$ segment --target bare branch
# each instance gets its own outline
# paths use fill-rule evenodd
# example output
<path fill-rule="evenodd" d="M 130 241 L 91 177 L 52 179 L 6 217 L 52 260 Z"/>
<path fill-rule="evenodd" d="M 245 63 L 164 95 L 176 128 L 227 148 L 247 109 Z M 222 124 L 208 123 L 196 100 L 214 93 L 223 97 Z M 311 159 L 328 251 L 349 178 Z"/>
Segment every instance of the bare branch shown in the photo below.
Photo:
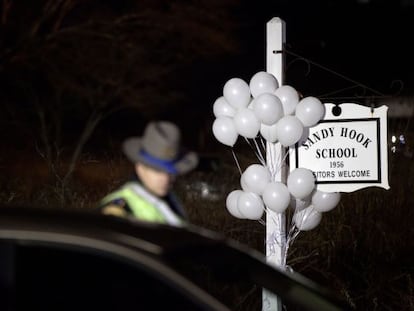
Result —
<path fill-rule="evenodd" d="M 2 10 L 1 21 L 2 25 L 6 25 L 8 21 L 9 14 L 12 4 L 12 0 L 3 0 L 2 3 Z"/>

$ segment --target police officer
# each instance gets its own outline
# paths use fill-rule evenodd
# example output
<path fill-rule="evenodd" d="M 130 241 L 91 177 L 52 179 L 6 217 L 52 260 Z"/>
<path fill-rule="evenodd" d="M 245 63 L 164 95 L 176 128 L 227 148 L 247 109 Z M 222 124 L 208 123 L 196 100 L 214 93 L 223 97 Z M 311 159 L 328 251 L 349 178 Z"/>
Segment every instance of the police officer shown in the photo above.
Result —
<path fill-rule="evenodd" d="M 123 144 L 123 151 L 126 156 L 134 165 L 134 178 L 103 198 L 100 203 L 101 212 L 108 215 L 125 216 L 132 216 L 144 221 L 181 226 L 185 221 L 185 212 L 176 199 L 171 191 L 171 187 L 176 177 L 186 173 L 195 168 L 199 160 L 195 153 L 184 150 L 181 145 L 181 134 L 179 128 L 173 123 L 166 121 L 152 121 L 146 127 L 142 137 L 132 137 L 125 140 Z"/>

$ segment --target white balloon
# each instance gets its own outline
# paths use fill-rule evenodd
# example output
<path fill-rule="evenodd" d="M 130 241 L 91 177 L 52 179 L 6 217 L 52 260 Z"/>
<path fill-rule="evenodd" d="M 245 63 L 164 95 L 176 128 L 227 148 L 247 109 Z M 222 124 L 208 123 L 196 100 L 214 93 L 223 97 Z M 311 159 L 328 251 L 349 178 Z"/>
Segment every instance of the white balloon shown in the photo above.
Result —
<path fill-rule="evenodd" d="M 254 98 L 253 98 L 248 105 L 247 108 L 253 110 L 254 104 Z"/>
<path fill-rule="evenodd" d="M 253 220 L 257 220 L 261 218 L 264 212 L 264 207 L 263 202 L 259 195 L 249 192 L 243 192 L 239 197 L 237 206 L 239 211 L 245 218 Z"/>
<path fill-rule="evenodd" d="M 288 147 L 294 145 L 302 136 L 304 128 L 300 120 L 294 116 L 288 115 L 282 118 L 276 123 L 277 127 L 278 139 L 283 146 Z"/>
<path fill-rule="evenodd" d="M 242 177 L 244 185 L 247 191 L 255 193 L 261 195 L 266 185 L 270 182 L 271 176 L 270 172 L 268 168 L 262 165 L 258 164 L 252 164 L 243 172 Z"/>
<path fill-rule="evenodd" d="M 310 206 L 310 199 L 308 200 L 306 200 L 307 198 L 303 200 L 296 199 L 292 194 L 291 198 L 290 207 L 291 205 L 292 209 L 295 213 L 306 208 Z"/>
<path fill-rule="evenodd" d="M 312 205 L 308 207 L 295 213 L 293 217 L 293 220 L 297 228 L 302 231 L 308 231 L 313 229 L 318 226 L 318 225 L 321 221 L 322 217 L 322 213 L 319 212 L 314 209 Z"/>
<path fill-rule="evenodd" d="M 253 110 L 246 108 L 239 108 L 236 113 L 233 120 L 237 133 L 247 138 L 255 138 L 260 130 L 260 123 L 255 114 Z"/>
<path fill-rule="evenodd" d="M 312 204 L 317 211 L 322 212 L 327 212 L 335 208 L 338 204 L 341 196 L 339 192 L 331 192 L 333 193 L 318 191 L 313 192 L 315 193 L 312 196 Z"/>
<path fill-rule="evenodd" d="M 223 96 L 222 96 L 217 99 L 216 100 L 213 105 L 213 111 L 216 118 L 221 116 L 225 116 L 232 117 L 234 116 L 236 112 L 235 108 L 230 105 Z"/>
<path fill-rule="evenodd" d="M 283 106 L 280 100 L 277 96 L 268 93 L 264 93 L 255 98 L 254 101 L 253 107 L 255 114 L 261 123 L 267 125 L 271 125 L 275 124 L 278 120 L 284 116 Z"/>
<path fill-rule="evenodd" d="M 325 113 L 325 108 L 321 101 L 314 97 L 309 96 L 304 98 L 297 103 L 295 114 L 298 119 L 302 122 L 305 127 L 311 127 L 317 124 L 324 117 Z"/>
<path fill-rule="evenodd" d="M 297 91 L 292 87 L 288 85 L 283 85 L 278 88 L 274 93 L 281 101 L 283 105 L 285 115 L 293 115 L 295 112 L 296 105 L 298 104 L 299 100 L 299 95 Z"/>
<path fill-rule="evenodd" d="M 315 187 L 315 178 L 311 170 L 304 168 L 297 168 L 292 171 L 289 175 L 287 179 L 287 186 L 290 192 L 295 198 L 299 199 L 303 199 L 311 194 Z"/>
<path fill-rule="evenodd" d="M 233 216 L 240 219 L 244 219 L 245 218 L 240 212 L 237 206 L 238 201 L 239 197 L 243 192 L 242 190 L 233 190 L 233 191 L 229 193 L 226 199 L 226 206 L 229 213 Z"/>
<path fill-rule="evenodd" d="M 277 124 L 271 125 L 269 125 L 261 124 L 260 133 L 266 140 L 267 142 L 274 143 L 278 140 L 277 135 Z"/>
<path fill-rule="evenodd" d="M 223 94 L 228 103 L 235 108 L 242 108 L 246 107 L 250 102 L 251 97 L 250 92 L 249 85 L 243 80 L 239 78 L 232 78 L 225 83 L 223 90 Z"/>
<path fill-rule="evenodd" d="M 310 131 L 309 128 L 310 127 L 303 127 L 303 132 L 301 138 L 297 141 L 299 142 L 297 142 L 299 146 L 302 146 L 307 140 L 309 136 Z"/>
<path fill-rule="evenodd" d="M 273 93 L 279 86 L 279 84 L 276 78 L 271 74 L 267 72 L 262 71 L 257 73 L 251 78 L 249 85 L 253 97 L 256 97 L 262 94 L 267 93 Z"/>
<path fill-rule="evenodd" d="M 246 192 L 250 192 L 243 177 L 244 175 L 242 174 L 240 178 L 240 181 L 241 189 Z"/>
<path fill-rule="evenodd" d="M 232 147 L 235 143 L 237 140 L 238 134 L 235 128 L 233 120 L 229 117 L 222 116 L 215 119 L 213 123 L 212 129 L 214 135 L 218 141 L 224 144 Z"/>
<path fill-rule="evenodd" d="M 270 209 L 278 213 L 282 213 L 286 210 L 290 203 L 291 196 L 289 191 L 285 184 L 278 182 L 270 182 L 264 188 L 262 196 L 264 204 Z"/>

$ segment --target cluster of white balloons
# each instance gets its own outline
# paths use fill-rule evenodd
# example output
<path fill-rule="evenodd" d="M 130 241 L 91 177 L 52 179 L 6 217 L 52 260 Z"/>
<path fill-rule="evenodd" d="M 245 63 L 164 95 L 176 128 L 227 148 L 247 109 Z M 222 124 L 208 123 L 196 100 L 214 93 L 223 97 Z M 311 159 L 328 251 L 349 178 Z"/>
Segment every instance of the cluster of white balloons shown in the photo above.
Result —
<path fill-rule="evenodd" d="M 293 199 L 299 200 L 304 204 L 296 205 L 293 217 L 293 222 L 298 229 L 302 231 L 306 231 L 311 230 L 319 224 L 322 218 L 322 213 L 327 212 L 336 207 L 340 199 L 340 193 L 336 192 L 330 193 L 320 191 L 316 189 L 315 178 L 311 170 L 304 168 L 298 168 L 292 171 L 288 177 L 286 183 L 272 181 L 270 171 L 267 167 L 260 164 L 252 164 L 242 173 L 240 181 L 242 190 L 234 190 L 228 194 L 226 201 L 226 207 L 230 214 L 235 217 L 241 219 L 245 219 L 256 220 L 260 219 L 265 211 L 265 207 L 277 213 L 283 213 L 289 206 Z"/>
<path fill-rule="evenodd" d="M 232 78 L 225 83 L 222 96 L 216 99 L 213 106 L 213 111 L 216 118 L 212 126 L 213 134 L 219 142 L 231 147 L 235 144 L 239 135 L 248 138 L 255 139 L 259 134 L 268 142 L 273 143 L 278 142 L 285 147 L 290 147 L 307 138 L 308 128 L 316 125 L 325 116 L 325 108 L 320 100 L 312 96 L 300 98 L 299 93 L 292 87 L 288 85 L 279 86 L 277 79 L 270 73 L 260 71 L 251 78 L 249 84 L 240 78 Z M 313 229 L 320 223 L 323 213 L 331 210 L 339 203 L 340 193 L 329 193 L 316 190 L 315 178 L 311 170 L 300 168 L 293 170 L 287 178 L 287 183 L 273 181 L 268 167 L 258 164 L 251 164 L 242 174 L 240 182 L 242 190 L 235 190 L 228 194 L 226 201 L 226 207 L 230 214 L 241 219 L 259 220 L 267 208 L 277 213 L 284 213 L 289 206 L 295 206 L 292 221 L 299 230 L 304 231 Z M 290 202 L 303 202 L 297 205 Z"/>
<path fill-rule="evenodd" d="M 232 147 L 240 135 L 246 138 L 256 138 L 259 134 L 269 142 L 274 143 L 278 141 L 285 147 L 291 146 L 298 142 L 306 132 L 306 128 L 316 125 L 323 117 L 326 109 L 319 99 L 311 96 L 300 99 L 298 92 L 292 87 L 288 85 L 279 86 L 277 79 L 270 73 L 261 71 L 253 75 L 249 83 L 239 78 L 232 78 L 225 83 L 222 96 L 216 99 L 213 106 L 213 111 L 216 118 L 212 128 L 214 135 L 219 142 Z"/>

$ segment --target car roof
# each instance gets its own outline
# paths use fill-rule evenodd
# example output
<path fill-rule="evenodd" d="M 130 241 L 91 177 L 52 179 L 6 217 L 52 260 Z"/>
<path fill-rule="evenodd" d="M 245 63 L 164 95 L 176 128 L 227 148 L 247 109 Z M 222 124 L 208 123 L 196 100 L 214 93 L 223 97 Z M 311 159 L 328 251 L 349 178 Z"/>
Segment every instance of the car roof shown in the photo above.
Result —
<path fill-rule="evenodd" d="M 225 274 L 225 279 L 235 281 L 244 278 L 278 295 L 282 300 L 300 307 L 304 310 L 347 310 L 348 306 L 333 293 L 299 274 L 286 272 L 266 263 L 264 255 L 226 237 L 219 233 L 191 225 L 182 228 L 143 222 L 137 220 L 101 215 L 92 211 L 85 211 L 43 208 L 9 207 L 0 207 L 0 240 L 10 240 L 27 243 L 59 244 L 77 248 L 87 249 L 100 253 L 104 253 L 136 263 L 161 274 L 167 280 L 198 299 L 200 303 L 213 310 L 227 310 L 227 307 L 202 289 L 180 269 L 182 262 L 203 264 L 218 274 Z"/>

